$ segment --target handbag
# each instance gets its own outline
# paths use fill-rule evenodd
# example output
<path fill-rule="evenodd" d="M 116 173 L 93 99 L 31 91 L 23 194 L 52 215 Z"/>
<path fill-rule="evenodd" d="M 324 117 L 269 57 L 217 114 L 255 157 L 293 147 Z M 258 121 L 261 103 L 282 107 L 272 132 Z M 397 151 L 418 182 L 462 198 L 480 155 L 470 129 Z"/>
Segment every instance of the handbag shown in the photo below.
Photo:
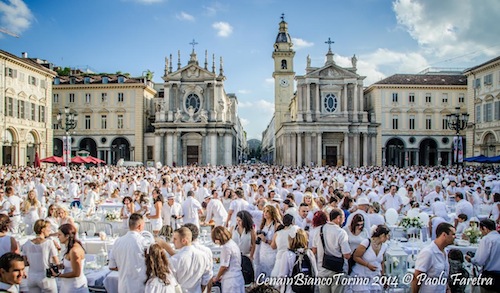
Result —
<path fill-rule="evenodd" d="M 323 247 L 324 252 L 322 264 L 322 267 L 328 270 L 336 272 L 342 272 L 344 271 L 343 266 L 344 268 L 344 258 L 342 257 L 335 257 L 337 256 L 327 254 L 325 244 L 323 231 L 324 225 L 320 228 L 320 235 Z"/>

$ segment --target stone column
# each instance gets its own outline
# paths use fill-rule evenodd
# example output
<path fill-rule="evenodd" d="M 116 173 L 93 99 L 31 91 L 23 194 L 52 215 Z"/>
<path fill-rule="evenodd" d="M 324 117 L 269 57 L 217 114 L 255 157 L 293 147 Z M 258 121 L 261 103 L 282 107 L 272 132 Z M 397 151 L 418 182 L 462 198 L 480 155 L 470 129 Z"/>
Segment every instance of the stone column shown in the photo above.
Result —
<path fill-rule="evenodd" d="M 382 166 L 386 166 L 384 165 L 388 162 L 385 161 L 386 157 L 386 151 L 384 146 L 382 149 L 382 159 L 381 157 L 382 161 Z"/>
<path fill-rule="evenodd" d="M 368 140 L 369 138 L 367 133 L 362 133 L 363 139 L 363 160 L 362 165 L 369 166 L 367 165 L 371 165 L 368 162 Z"/>
<path fill-rule="evenodd" d="M 307 89 L 306 96 L 306 121 L 309 122 L 312 120 L 311 117 L 311 103 L 310 88 L 310 84 L 307 84 L 306 91 Z"/>
<path fill-rule="evenodd" d="M 347 95 L 347 84 L 344 84 L 344 88 L 342 100 L 344 101 L 342 102 L 345 116 L 347 116 L 348 112 L 348 108 Z"/>
<path fill-rule="evenodd" d="M 214 130 L 214 132 L 210 132 L 210 162 L 212 166 L 218 165 L 217 164 L 217 134 Z"/>
<path fill-rule="evenodd" d="M 359 113 L 358 104 L 359 100 L 358 99 L 358 89 L 357 84 L 353 84 L 353 121 L 356 122 L 358 121 L 358 111 Z"/>
<path fill-rule="evenodd" d="M 179 162 L 178 149 L 179 146 L 178 146 L 180 139 L 180 132 L 174 132 L 173 135 L 172 151 L 173 155 L 173 163 L 175 162 L 177 166 L 182 165 L 182 158 Z"/>
<path fill-rule="evenodd" d="M 232 165 L 232 137 L 230 133 L 226 133 L 224 136 L 225 144 L 224 142 L 225 147 L 224 152 L 224 165 L 228 166 Z"/>
<path fill-rule="evenodd" d="M 354 167 L 359 167 L 360 165 L 359 159 L 360 157 L 359 147 L 360 145 L 360 134 L 358 133 L 354 133 L 353 138 L 353 149 L 354 154 L 353 155 L 353 162 Z"/>
<path fill-rule="evenodd" d="M 297 132 L 296 134 L 297 138 L 296 137 L 297 143 L 297 166 L 301 166 L 302 164 L 302 144 L 302 134 L 301 132 Z"/>
<path fill-rule="evenodd" d="M 318 120 L 320 115 L 320 100 L 319 83 L 317 83 L 316 86 L 315 95 L 316 109 L 315 114 L 316 112 L 316 120 Z"/>
<path fill-rule="evenodd" d="M 317 166 L 322 166 L 322 148 L 323 150 L 322 143 L 322 134 L 323 133 L 319 132 L 317 134 Z"/>
<path fill-rule="evenodd" d="M 172 149 L 173 151 L 173 144 L 172 146 L 173 140 L 173 134 L 170 130 L 166 135 L 166 142 L 165 146 L 166 160 L 165 164 L 169 166 L 172 166 L 173 158 L 173 154 Z"/>
<path fill-rule="evenodd" d="M 297 138 L 294 132 L 290 133 L 291 143 L 291 151 L 290 155 L 291 159 L 291 162 L 290 162 L 292 166 L 296 166 L 297 164 L 297 147 L 296 149 L 297 143 Z"/>
<path fill-rule="evenodd" d="M 161 133 L 155 133 L 155 140 L 154 153 L 154 157 L 155 163 L 157 162 L 161 162 L 161 150 L 163 142 L 162 143 L 162 138 Z"/>
<path fill-rule="evenodd" d="M 311 150 L 312 152 L 311 143 L 311 133 L 307 133 L 306 131 L 305 136 L 305 157 L 304 159 L 306 166 L 310 166 L 309 165 L 311 161 Z"/>
<path fill-rule="evenodd" d="M 371 154 L 371 160 L 370 165 L 375 165 L 377 161 L 377 155 L 378 157 L 376 146 L 376 134 L 370 134 L 370 138 Z"/>
<path fill-rule="evenodd" d="M 297 108 L 298 108 L 297 114 L 298 113 L 297 121 L 300 122 L 304 121 L 303 120 L 303 97 L 304 85 L 299 86 L 301 87 L 297 87 L 297 92 L 301 94 L 299 96 L 301 97 L 297 99 L 298 104 Z"/>
<path fill-rule="evenodd" d="M 346 132 L 344 134 L 344 166 L 349 166 L 349 134 L 350 133 Z"/>
<path fill-rule="evenodd" d="M 415 153 L 415 164 L 418 165 L 419 165 L 419 156 L 420 154 L 418 149 Z"/>

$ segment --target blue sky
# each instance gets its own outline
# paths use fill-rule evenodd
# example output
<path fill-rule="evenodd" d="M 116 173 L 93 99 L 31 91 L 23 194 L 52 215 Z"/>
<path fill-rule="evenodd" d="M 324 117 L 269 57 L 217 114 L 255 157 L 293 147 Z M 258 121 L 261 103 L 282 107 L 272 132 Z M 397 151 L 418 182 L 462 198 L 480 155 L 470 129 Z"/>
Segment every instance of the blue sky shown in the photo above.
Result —
<path fill-rule="evenodd" d="M 0 33 L 0 48 L 19 56 L 24 52 L 63 67 L 89 67 L 97 72 L 127 72 L 137 77 L 148 69 L 154 72 L 154 82 L 161 82 L 165 57 L 173 53 L 175 69 L 177 61 L 177 50 L 181 51 L 181 66 L 186 65 L 192 48 L 190 43 L 193 38 L 200 44 L 195 47 L 200 63 L 204 63 L 204 53 L 207 49 L 210 57 L 215 53 L 218 69 L 219 57 L 223 56 L 226 93 L 236 93 L 239 101 L 239 114 L 249 138 L 260 138 L 274 111 L 273 62 L 271 56 L 281 14 L 285 14 L 296 52 L 294 68 L 297 75 L 305 74 L 306 56 L 311 55 L 312 66 L 323 66 L 328 46 L 325 42 L 329 37 L 335 42 L 332 46 L 336 62 L 342 66 L 350 66 L 350 59 L 354 53 L 358 59 L 358 73 L 366 77 L 365 86 L 396 73 L 416 73 L 429 67 L 465 68 L 476 65 L 500 55 L 500 27 L 497 22 L 500 11 L 500 1 L 494 0 L 390 0 L 299 0 L 223 0 L 219 1 L 191 0 L 99 0 L 74 1 L 0 0 L 0 28 L 20 37 Z"/>

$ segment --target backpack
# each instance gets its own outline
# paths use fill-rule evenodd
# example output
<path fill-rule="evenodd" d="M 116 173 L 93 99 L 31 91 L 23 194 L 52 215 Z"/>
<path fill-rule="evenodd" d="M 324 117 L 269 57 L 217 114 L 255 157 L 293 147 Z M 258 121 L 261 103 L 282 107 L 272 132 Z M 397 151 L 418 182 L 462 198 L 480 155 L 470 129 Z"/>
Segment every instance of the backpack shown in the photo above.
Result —
<path fill-rule="evenodd" d="M 351 255 L 351 256 L 348 260 L 348 274 L 349 276 L 352 272 L 353 268 L 356 263 L 354 259 L 354 254 L 356 250 L 355 248 L 354 250 Z M 365 248 L 368 249 L 370 247 L 371 243 L 371 239 L 368 239 L 369 242 L 367 247 Z"/>
<path fill-rule="evenodd" d="M 291 275 L 294 280 L 291 286 L 292 291 L 296 293 L 307 293 L 314 292 L 314 278 L 313 280 L 314 274 L 311 260 L 306 253 L 307 250 L 303 251 L 304 252 L 289 250 L 295 253 L 296 259 L 292 271 L 292 275 Z M 294 277 L 300 274 L 304 275 L 299 277 L 298 276 L 296 280 Z"/>
<path fill-rule="evenodd" d="M 254 270 L 252 262 L 249 257 L 245 256 L 246 255 L 241 254 L 242 259 L 241 260 L 242 273 L 244 278 L 245 284 L 246 285 L 251 284 L 254 280 Z"/>

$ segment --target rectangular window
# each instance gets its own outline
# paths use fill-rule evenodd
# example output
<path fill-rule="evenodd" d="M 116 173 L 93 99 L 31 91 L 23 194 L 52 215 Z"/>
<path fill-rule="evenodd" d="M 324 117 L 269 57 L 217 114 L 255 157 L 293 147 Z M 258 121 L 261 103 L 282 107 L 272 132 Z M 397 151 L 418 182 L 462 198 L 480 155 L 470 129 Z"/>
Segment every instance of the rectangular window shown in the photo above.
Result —
<path fill-rule="evenodd" d="M 443 117 L 442 120 L 442 129 L 444 130 L 448 129 L 448 125 L 447 121 L 448 121 L 446 117 Z"/>
<path fill-rule="evenodd" d="M 85 115 L 85 129 L 91 129 L 91 116 L 89 115 Z"/>
<path fill-rule="evenodd" d="M 487 103 L 485 104 L 484 105 L 484 121 L 487 122 L 491 122 L 492 120 L 492 103 Z"/>
<path fill-rule="evenodd" d="M 45 123 L 45 106 L 41 106 L 43 105 L 39 106 L 39 122 Z"/>
<path fill-rule="evenodd" d="M 415 95 L 414 93 L 410 93 L 409 96 L 409 103 L 415 103 Z"/>
<path fill-rule="evenodd" d="M 12 117 L 13 117 L 13 98 L 11 97 L 7 97 L 7 116 Z"/>
<path fill-rule="evenodd" d="M 90 104 L 91 102 L 91 95 L 90 93 L 86 93 L 85 96 L 85 103 Z"/>
<path fill-rule="evenodd" d="M 37 81 L 36 77 L 32 76 L 29 76 L 29 78 L 28 83 L 31 85 L 37 86 L 35 85 L 37 85 Z"/>
<path fill-rule="evenodd" d="M 75 94 L 74 93 L 70 93 L 69 96 L 69 103 L 74 103 L 75 101 Z"/>
<path fill-rule="evenodd" d="M 398 129 L 398 116 L 393 116 L 392 121 L 392 129 Z"/>
<path fill-rule="evenodd" d="M 107 115 L 101 115 L 101 129 L 107 129 Z"/>
<path fill-rule="evenodd" d="M 102 93 L 101 98 L 102 102 L 106 102 L 107 100 L 107 93 Z"/>
<path fill-rule="evenodd" d="M 392 101 L 393 103 L 397 103 L 398 101 L 398 93 L 392 93 Z"/>
<path fill-rule="evenodd" d="M 52 129 L 56 130 L 59 129 L 59 124 L 57 123 L 53 123 Z"/>
<path fill-rule="evenodd" d="M 465 102 L 465 94 L 461 93 L 460 95 L 459 93 L 459 97 L 458 100 L 460 104 L 466 103 Z"/>
<path fill-rule="evenodd" d="M 6 75 L 7 77 L 16 78 L 17 76 L 17 70 L 15 70 L 11 68 L 6 67 Z"/>
<path fill-rule="evenodd" d="M 147 146 L 147 160 L 153 160 L 154 158 L 153 159 L 154 150 L 154 146 Z"/>
<path fill-rule="evenodd" d="M 477 78 L 474 83 L 474 88 L 478 88 L 481 87 L 481 78 Z"/>
<path fill-rule="evenodd" d="M 117 128 L 119 129 L 123 129 L 124 123 L 124 116 L 123 114 L 119 114 L 117 117 Z"/>
<path fill-rule="evenodd" d="M 448 102 L 448 95 L 447 93 L 443 93 L 442 96 L 442 102 L 443 104 L 447 104 Z"/>
<path fill-rule="evenodd" d="M 432 119 L 430 115 L 427 115 L 426 118 L 426 129 L 428 130 L 432 129 Z"/>
<path fill-rule="evenodd" d="M 33 121 L 37 120 L 34 118 L 36 118 L 35 115 L 36 111 L 36 107 L 34 103 L 31 103 L 31 120 Z"/>
<path fill-rule="evenodd" d="M 484 84 L 487 85 L 491 85 L 493 80 L 493 78 L 492 74 L 489 74 L 485 76 L 484 79 Z"/>
<path fill-rule="evenodd" d="M 493 119 L 497 120 L 495 121 L 500 120 L 500 101 L 495 101 L 495 118 Z"/>
<path fill-rule="evenodd" d="M 18 118 L 23 119 L 25 119 L 25 102 L 23 101 L 19 101 L 18 104 Z"/>
<path fill-rule="evenodd" d="M 118 102 L 123 102 L 124 100 L 124 93 L 118 93 Z"/>
<path fill-rule="evenodd" d="M 480 123 L 481 121 L 481 105 L 477 105 L 476 108 L 476 123 Z"/>
<path fill-rule="evenodd" d="M 431 93 L 426 93 L 425 98 L 425 102 L 427 103 L 431 103 L 432 101 Z"/>
<path fill-rule="evenodd" d="M 19 72 L 19 80 L 22 82 L 26 81 L 25 80 L 25 74 L 23 72 Z"/>
<path fill-rule="evenodd" d="M 410 115 L 409 118 L 409 129 L 414 130 L 415 128 L 415 117 L 414 115 Z"/>
<path fill-rule="evenodd" d="M 45 80 L 41 80 L 40 83 L 40 87 L 44 89 L 46 89 L 46 81 Z"/>
<path fill-rule="evenodd" d="M 59 94 L 53 94 L 53 103 L 55 104 L 59 103 Z"/>

